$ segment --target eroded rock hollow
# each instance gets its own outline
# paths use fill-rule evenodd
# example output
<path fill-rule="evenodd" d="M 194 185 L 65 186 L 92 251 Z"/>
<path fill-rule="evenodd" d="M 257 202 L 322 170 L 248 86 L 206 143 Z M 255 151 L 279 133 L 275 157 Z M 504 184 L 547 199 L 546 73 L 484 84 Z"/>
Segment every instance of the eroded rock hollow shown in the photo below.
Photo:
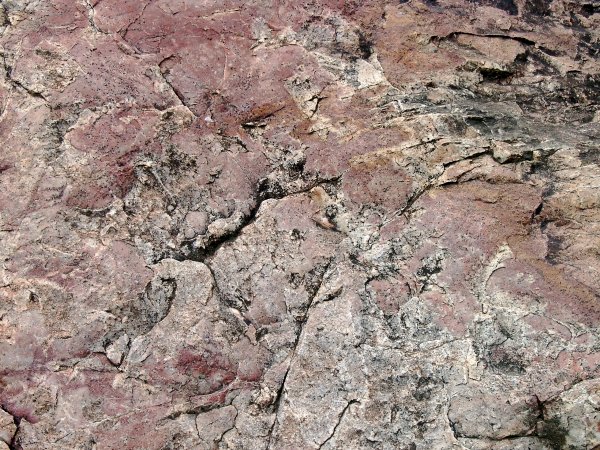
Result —
<path fill-rule="evenodd" d="M 408 449 L 597 449 L 600 444 L 600 4 L 594 0 L 4 0 L 0 2 L 0 259 L 0 449 Z"/>

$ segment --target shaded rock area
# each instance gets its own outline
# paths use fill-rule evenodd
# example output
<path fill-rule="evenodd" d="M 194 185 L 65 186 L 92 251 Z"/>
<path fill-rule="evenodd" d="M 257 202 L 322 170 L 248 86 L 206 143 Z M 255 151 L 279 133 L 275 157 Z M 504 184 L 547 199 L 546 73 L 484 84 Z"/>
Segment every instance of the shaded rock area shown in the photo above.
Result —
<path fill-rule="evenodd" d="M 3 0 L 0 11 L 0 449 L 408 449 L 600 449 L 600 4 L 595 0 Z"/>

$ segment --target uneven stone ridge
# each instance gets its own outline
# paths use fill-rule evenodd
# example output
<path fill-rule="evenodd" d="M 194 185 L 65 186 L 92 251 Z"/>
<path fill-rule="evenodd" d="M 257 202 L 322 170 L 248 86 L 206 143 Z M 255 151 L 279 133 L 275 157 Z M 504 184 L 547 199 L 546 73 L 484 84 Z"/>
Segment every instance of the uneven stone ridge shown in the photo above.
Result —
<path fill-rule="evenodd" d="M 4 0 L 0 2 L 0 403 L 0 449 L 291 449 L 424 449 L 600 449 L 600 3 L 595 0 Z"/>

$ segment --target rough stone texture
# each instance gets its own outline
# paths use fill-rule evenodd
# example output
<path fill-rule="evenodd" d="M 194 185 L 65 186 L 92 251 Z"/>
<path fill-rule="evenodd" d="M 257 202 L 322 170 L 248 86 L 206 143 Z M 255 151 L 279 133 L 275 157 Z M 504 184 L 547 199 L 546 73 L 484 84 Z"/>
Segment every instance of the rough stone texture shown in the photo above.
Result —
<path fill-rule="evenodd" d="M 0 88 L 0 449 L 598 449 L 600 442 L 600 5 L 596 0 L 6 0 L 0 2 L 0 41 L 3 67 Z"/>

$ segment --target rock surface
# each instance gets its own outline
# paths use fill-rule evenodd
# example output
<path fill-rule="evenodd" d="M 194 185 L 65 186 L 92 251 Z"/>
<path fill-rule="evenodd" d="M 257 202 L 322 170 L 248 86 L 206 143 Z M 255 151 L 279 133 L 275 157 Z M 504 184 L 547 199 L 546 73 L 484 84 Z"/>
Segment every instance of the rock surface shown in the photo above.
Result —
<path fill-rule="evenodd" d="M 8 0 L 0 2 L 0 40 L 3 70 L 0 79 L 0 449 L 600 449 L 600 4 L 595 0 L 249 0 Z"/>

